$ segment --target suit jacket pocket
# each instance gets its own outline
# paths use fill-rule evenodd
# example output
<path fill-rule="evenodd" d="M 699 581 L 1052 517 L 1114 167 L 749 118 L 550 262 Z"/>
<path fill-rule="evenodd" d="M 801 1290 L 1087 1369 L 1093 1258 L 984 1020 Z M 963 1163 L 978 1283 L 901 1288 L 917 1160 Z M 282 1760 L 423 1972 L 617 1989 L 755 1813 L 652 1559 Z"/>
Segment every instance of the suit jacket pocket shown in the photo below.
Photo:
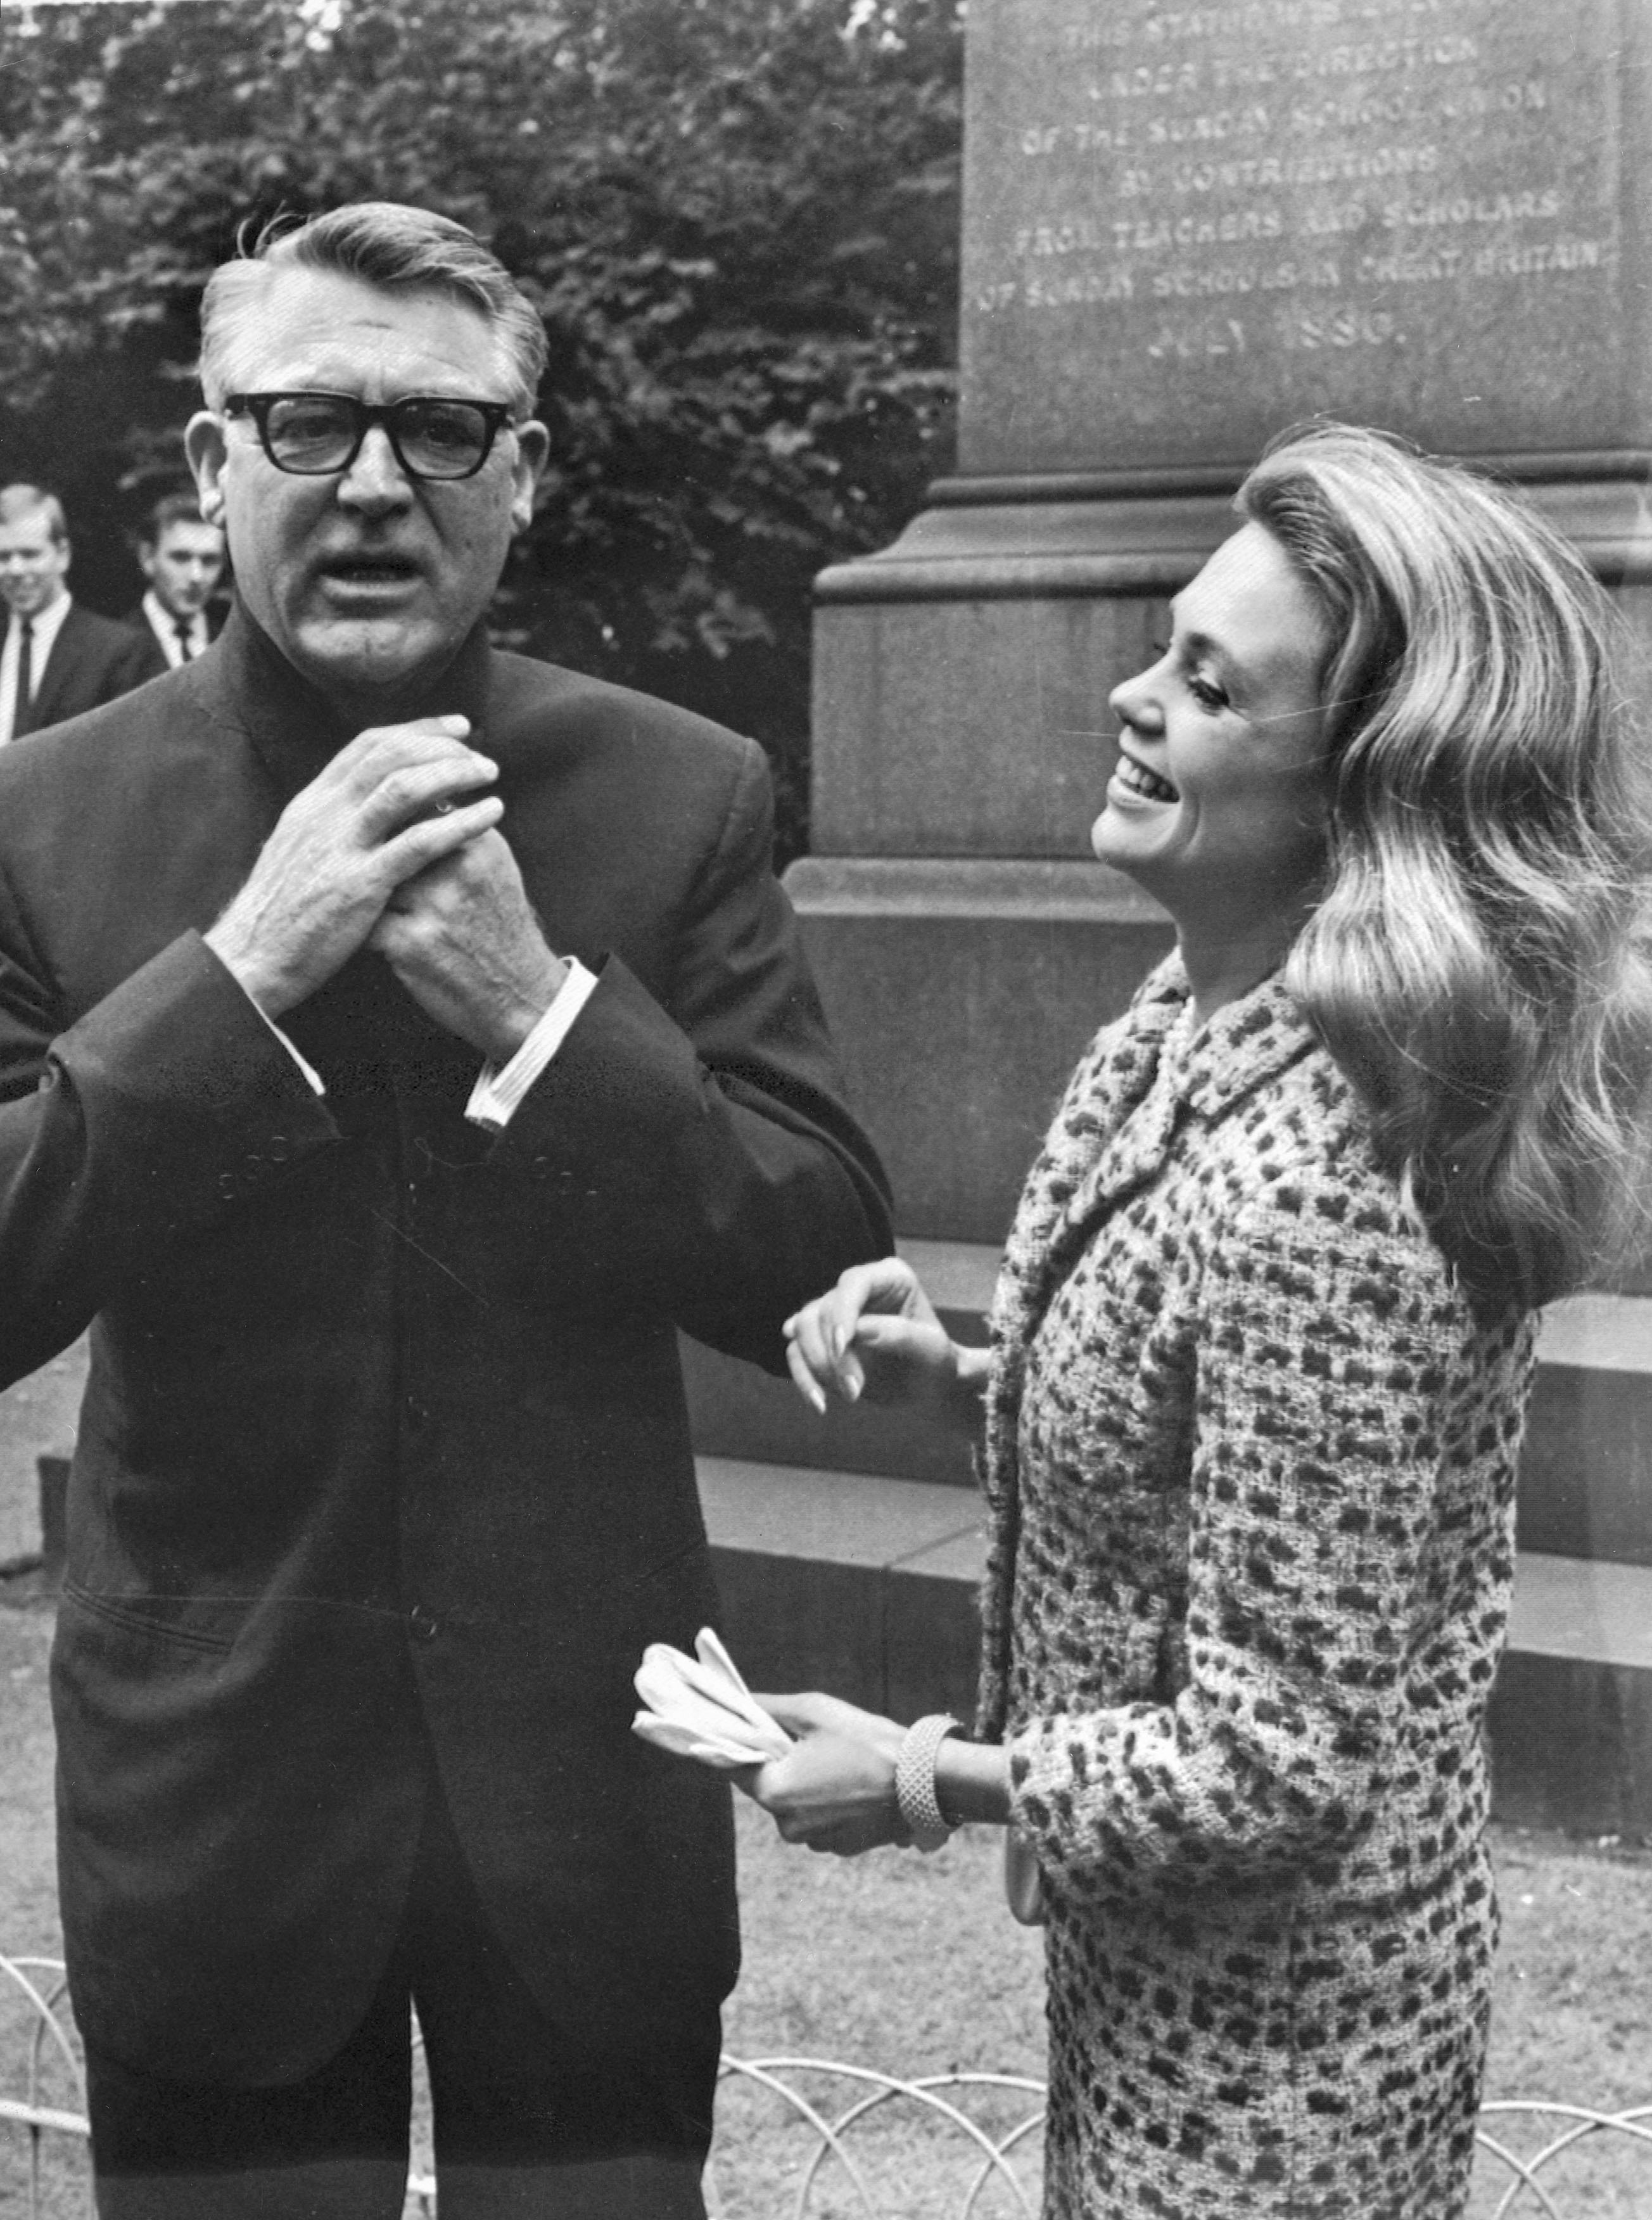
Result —
<path fill-rule="evenodd" d="M 128 1595 L 114 1596 L 91 1592 L 72 1580 L 65 1580 L 63 1593 L 65 1601 L 107 1624 L 190 1651 L 221 1656 L 234 1647 L 235 1628 L 224 1623 L 227 1616 L 242 1617 L 245 1605 L 204 1605 L 188 1598 Z"/>

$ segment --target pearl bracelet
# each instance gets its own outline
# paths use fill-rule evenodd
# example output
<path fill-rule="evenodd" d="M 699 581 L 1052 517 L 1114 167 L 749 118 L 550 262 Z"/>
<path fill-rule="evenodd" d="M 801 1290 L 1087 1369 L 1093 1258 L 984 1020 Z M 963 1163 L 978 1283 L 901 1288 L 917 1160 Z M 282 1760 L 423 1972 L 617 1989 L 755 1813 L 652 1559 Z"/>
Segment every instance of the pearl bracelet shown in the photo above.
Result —
<path fill-rule="evenodd" d="M 949 1735 L 961 1731 L 959 1721 L 946 1714 L 930 1714 L 920 1718 L 908 1728 L 898 1753 L 895 1784 L 898 1811 L 918 1849 L 926 1852 L 938 1849 L 954 1831 L 941 1812 L 936 1791 L 936 1766 L 940 1744 Z"/>

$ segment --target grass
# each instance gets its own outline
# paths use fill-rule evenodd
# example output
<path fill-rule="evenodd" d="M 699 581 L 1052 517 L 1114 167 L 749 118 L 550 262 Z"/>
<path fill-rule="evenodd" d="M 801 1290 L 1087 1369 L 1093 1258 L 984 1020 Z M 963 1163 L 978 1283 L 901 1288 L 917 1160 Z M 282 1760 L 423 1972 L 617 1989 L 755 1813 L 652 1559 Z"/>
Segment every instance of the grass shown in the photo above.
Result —
<path fill-rule="evenodd" d="M 764 1816 L 739 1803 L 745 1967 L 726 2016 L 726 2047 L 741 2058 L 808 2055 L 849 2061 L 907 2077 L 978 2068 L 1041 2077 L 1044 2066 L 1040 1938 L 1011 1922 L 1000 1896 L 997 1836 L 967 1830 L 932 1858 L 885 1853 L 848 1862 L 786 1848 Z M 1652 2103 L 1652 1853 L 1500 1828 L 1493 1831 L 1505 1921 L 1487 2098 L 1544 2098 L 1612 2111 Z M 52 1744 L 44 1692 L 50 1612 L 41 1606 L 0 1609 L 0 1951 L 53 1954 L 58 1937 L 52 1858 Z M 791 2211 L 815 2141 L 764 2090 L 725 2083 L 713 2189 L 725 2220 L 778 2220 Z M 855 2131 L 892 2220 L 934 2220 L 958 2211 L 972 2167 L 955 2132 L 931 2135 L 920 2119 L 888 2109 Z M 1541 2176 L 1564 2220 L 1652 2220 L 1652 2147 L 1601 2138 L 1567 2155 Z M 78 2220 L 86 2211 L 78 2160 L 59 2143 L 51 2155 L 47 2220 Z M 24 2178 L 21 2138 L 0 2126 L 0 2220 L 22 2220 Z M 21 2017 L 0 2005 L 0 2094 L 18 2094 Z M 1472 2220 L 1491 2220 L 1510 2176 L 1488 2159 L 1477 2182 Z M 825 2175 L 816 2214 L 838 2217 L 857 2211 L 839 2175 Z M 1032 2106 L 1018 2095 L 990 2112 L 999 2133 Z M 807 2085 L 829 2112 L 842 2111 L 854 2092 Z M 988 2196 L 976 2207 L 979 2220 L 996 2220 L 1011 2204 Z M 1510 2128 L 1509 2139 L 1528 2151 L 1549 2132 Z M 1525 2220 L 1543 2211 L 1528 2193 L 1509 2212 Z M 1021 2171 L 1035 2174 L 1036 2136 Z"/>

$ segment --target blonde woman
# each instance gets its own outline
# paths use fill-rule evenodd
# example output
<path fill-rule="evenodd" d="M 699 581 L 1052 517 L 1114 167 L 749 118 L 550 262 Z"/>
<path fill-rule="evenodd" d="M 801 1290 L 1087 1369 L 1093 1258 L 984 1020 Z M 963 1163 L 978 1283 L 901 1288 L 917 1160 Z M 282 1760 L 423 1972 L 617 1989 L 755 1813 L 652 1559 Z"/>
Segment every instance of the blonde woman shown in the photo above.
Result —
<path fill-rule="evenodd" d="M 1038 1869 L 1046 1918 L 1051 2083 L 1044 2209 L 1052 2220 L 1453 2220 L 1467 2197 L 1496 1936 L 1481 1730 L 1510 1602 L 1514 1481 L 1538 1306 L 1599 1275 L 1636 1223 L 1650 1006 L 1640 909 L 1648 854 L 1610 608 L 1575 556 L 1515 497 L 1370 433 L 1325 426 L 1271 451 L 1237 496 L 1243 524 L 1180 596 L 1160 659 L 1113 695 L 1122 743 L 1094 846 L 1163 901 L 1179 947 L 1082 1059 L 1025 1188 L 995 1300 L 991 1356 L 951 1343 L 909 1269 L 896 1260 L 857 1269 L 790 1323 L 793 1370 L 805 1394 L 905 1401 L 982 1437 L 990 1535 L 980 1715 L 974 1740 L 931 1720 L 907 1730 L 819 1695 L 765 1699 L 798 1741 L 746 1780 L 789 1838 L 847 1853 L 968 1820 L 1009 1823 Z"/>

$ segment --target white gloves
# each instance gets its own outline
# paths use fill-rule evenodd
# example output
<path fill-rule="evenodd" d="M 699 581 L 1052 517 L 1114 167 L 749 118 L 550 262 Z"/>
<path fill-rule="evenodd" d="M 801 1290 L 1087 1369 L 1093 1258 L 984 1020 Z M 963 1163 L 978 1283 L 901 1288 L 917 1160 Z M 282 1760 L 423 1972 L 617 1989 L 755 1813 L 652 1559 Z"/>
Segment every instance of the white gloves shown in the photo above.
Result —
<path fill-rule="evenodd" d="M 785 1756 L 792 1738 L 751 1697 L 738 1669 L 714 1631 L 706 1627 L 695 1637 L 696 1660 L 665 1643 L 650 1644 L 633 1681 L 645 1706 L 633 1720 L 633 1732 L 672 1754 L 692 1757 L 726 1771 Z"/>

